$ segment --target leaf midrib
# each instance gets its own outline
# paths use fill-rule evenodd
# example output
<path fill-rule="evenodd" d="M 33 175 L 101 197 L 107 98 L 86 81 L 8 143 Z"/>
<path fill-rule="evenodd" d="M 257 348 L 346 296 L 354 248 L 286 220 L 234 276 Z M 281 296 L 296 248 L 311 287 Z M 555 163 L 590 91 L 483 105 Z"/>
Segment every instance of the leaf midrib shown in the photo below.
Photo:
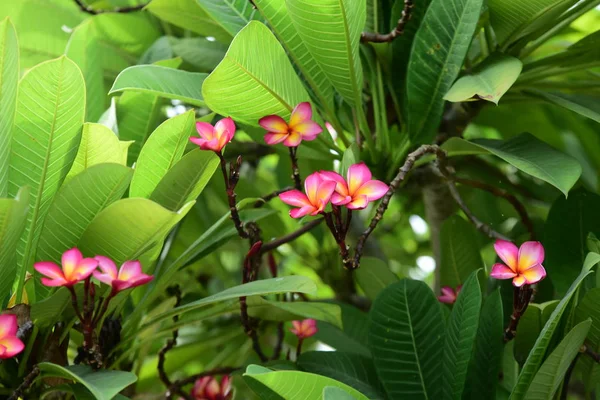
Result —
<path fill-rule="evenodd" d="M 404 286 L 403 295 L 404 299 L 404 303 L 407 315 L 408 321 L 408 325 L 410 329 L 411 343 L 413 346 L 416 362 L 421 385 L 425 399 L 429 399 L 424 380 L 423 371 L 422 373 L 419 356 L 416 345 L 416 341 L 413 329 L 412 319 L 408 305 L 409 302 L 408 297 L 408 291 L 405 280 L 403 284 Z"/>
<path fill-rule="evenodd" d="M 354 63 L 355 59 L 352 49 L 352 43 L 350 37 L 349 28 L 347 18 L 347 14 L 346 10 L 344 6 L 344 0 L 338 0 L 340 7 L 342 16 L 342 20 L 344 28 L 344 35 L 347 49 L 348 49 L 350 75 L 351 79 L 350 79 L 355 97 L 356 107 L 362 107 L 361 103 L 360 92 L 357 85 L 356 78 L 355 64 Z"/>

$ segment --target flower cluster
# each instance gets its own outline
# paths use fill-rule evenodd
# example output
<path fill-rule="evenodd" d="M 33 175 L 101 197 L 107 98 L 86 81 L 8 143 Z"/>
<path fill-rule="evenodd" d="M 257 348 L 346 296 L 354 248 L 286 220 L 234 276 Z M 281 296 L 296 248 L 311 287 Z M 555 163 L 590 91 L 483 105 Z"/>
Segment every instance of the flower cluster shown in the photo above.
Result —
<path fill-rule="evenodd" d="M 220 382 L 212 376 L 207 376 L 197 379 L 191 393 L 193 400 L 226 400 L 230 399 L 232 394 L 231 387 L 231 379 L 228 375 L 223 377 Z"/>

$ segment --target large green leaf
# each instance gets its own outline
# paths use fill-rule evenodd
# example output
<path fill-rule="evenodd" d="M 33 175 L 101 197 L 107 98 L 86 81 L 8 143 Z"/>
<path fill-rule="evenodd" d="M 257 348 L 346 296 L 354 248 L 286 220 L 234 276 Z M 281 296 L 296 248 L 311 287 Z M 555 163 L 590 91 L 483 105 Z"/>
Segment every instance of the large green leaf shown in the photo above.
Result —
<path fill-rule="evenodd" d="M 362 99 L 363 77 L 359 51 L 360 37 L 366 21 L 366 4 L 364 0 L 286 0 L 289 14 L 294 25 L 304 43 L 333 86 L 347 102 L 353 105 L 362 107 Z"/>
<path fill-rule="evenodd" d="M 249 307 L 249 315 L 263 320 L 276 321 L 288 321 L 309 318 L 329 323 L 341 329 L 343 327 L 341 310 L 339 305 L 331 303 L 317 302 L 288 302 L 272 301 L 266 300 L 258 296 L 248 298 L 247 302 Z"/>
<path fill-rule="evenodd" d="M 96 215 L 110 204 L 120 199 L 125 192 L 131 179 L 133 171 L 124 165 L 114 164 L 99 164 L 85 170 L 60 188 L 49 211 L 41 234 L 37 252 L 37 259 L 58 262 L 63 252 L 75 246 Z"/>
<path fill-rule="evenodd" d="M 85 123 L 83 126 L 82 136 L 77 155 L 69 172 L 65 180 L 65 183 L 75 176 L 91 166 L 104 163 L 112 163 L 123 164 L 123 158 L 121 154 L 121 146 L 118 138 L 110 129 L 103 125 L 94 123 Z"/>
<path fill-rule="evenodd" d="M 461 290 L 448 321 L 445 338 L 443 360 L 443 398 L 461 399 L 464 388 L 465 381 L 478 328 L 481 305 L 481 290 L 477 276 L 478 271 L 471 273 Z"/>
<path fill-rule="evenodd" d="M 471 396 L 465 396 L 474 400 L 483 398 L 488 399 L 494 399 L 502 357 L 503 339 L 503 316 L 502 301 L 499 290 L 495 290 L 484 302 L 480 317 L 479 323 L 472 360 L 468 376 L 468 381 L 465 387 L 465 394 L 470 391 Z"/>
<path fill-rule="evenodd" d="M 23 188 L 18 193 L 15 199 L 8 199 L 0 198 L 0 297 L 4 297 L 9 293 L 15 278 L 16 262 L 15 251 L 25 224 L 29 202 L 29 192 L 27 188 Z"/>
<path fill-rule="evenodd" d="M 19 52 L 17 38 L 15 29 L 10 20 L 7 18 L 0 22 L 0 115 L 3 115 L 0 119 L 0 197 L 5 197 L 8 192 L 8 175 L 12 132 L 16 106 L 17 92 L 17 88 L 19 77 Z"/>
<path fill-rule="evenodd" d="M 153 0 L 145 9 L 163 20 L 183 28 L 199 34 L 203 36 L 211 36 L 224 43 L 228 43 L 234 35 L 231 34 L 224 29 L 202 8 L 197 0 Z"/>
<path fill-rule="evenodd" d="M 112 258 L 117 264 L 136 259 L 162 242 L 168 233 L 187 213 L 193 205 L 193 202 L 187 204 L 176 212 L 172 212 L 147 199 L 139 198 L 121 199 L 108 206 L 98 214 L 84 232 L 79 241 L 79 248 L 86 254 L 98 254 Z"/>
<path fill-rule="evenodd" d="M 347 385 L 330 378 L 310 373 L 298 371 L 282 371 L 262 372 L 256 373 L 256 370 L 252 370 L 249 366 L 244 376 L 249 379 L 253 379 L 261 383 L 286 400 L 307 400 L 322 399 L 322 394 L 325 387 L 337 387 L 352 395 L 355 400 L 366 400 L 369 398 Z"/>
<path fill-rule="evenodd" d="M 590 317 L 592 322 L 586 342 L 586 345 L 596 352 L 600 352 L 600 307 L 597 306 L 600 304 L 600 287 L 596 287 L 588 291 L 578 305 L 575 314 L 575 321 L 578 322 L 584 321 Z M 581 369 L 586 390 L 586 393 L 590 393 L 594 389 L 594 384 L 600 381 L 600 365 L 590 357 L 582 357 L 579 362 L 582 364 L 583 368 Z M 596 275 L 600 276 L 597 270 Z"/>
<path fill-rule="evenodd" d="M 441 286 L 449 286 L 453 288 L 463 284 L 472 272 L 483 267 L 483 262 L 477 244 L 477 232 L 473 226 L 462 218 L 455 215 L 444 221 L 441 228 L 441 237 L 440 244 L 441 248 L 440 279 Z"/>
<path fill-rule="evenodd" d="M 428 143 L 435 136 L 443 113 L 444 97 L 454 82 L 460 71 L 478 21 L 483 1 L 479 0 L 432 0 L 430 5 L 416 34 L 410 57 L 407 75 L 408 125 L 408 132 L 413 143 Z"/>
<path fill-rule="evenodd" d="M 583 263 L 586 250 L 586 238 L 590 232 L 596 235 L 600 235 L 600 197 L 596 194 L 580 189 L 571 193 L 568 199 L 558 198 L 554 203 L 551 208 L 546 221 L 543 240 L 546 258 L 544 264 L 552 280 L 553 285 L 559 294 L 563 294 L 568 289 L 568 284 L 576 278 L 579 272 L 579 266 Z"/>
<path fill-rule="evenodd" d="M 591 326 L 591 320 L 588 319 L 575 326 L 564 338 L 544 362 L 536 374 L 526 395 L 527 400 L 549 400 L 553 399 L 555 393 L 561 384 L 568 369 L 571 363 L 579 351 Z"/>
<path fill-rule="evenodd" d="M 258 120 L 266 115 L 275 114 L 288 119 L 292 110 L 298 103 L 311 100 L 292 66 L 284 50 L 269 29 L 260 22 L 253 21 L 240 31 L 231 44 L 225 58 L 205 80 L 202 90 L 207 106 L 218 114 L 231 116 L 237 122 L 258 126 Z M 260 48 L 261 57 L 257 57 L 257 48 Z"/>
<path fill-rule="evenodd" d="M 305 371 L 325 376 L 346 384 L 352 387 L 371 399 L 384 399 L 383 392 L 383 388 L 379 380 L 372 360 L 359 354 L 340 352 L 321 352 L 313 351 L 311 352 L 303 353 L 297 362 L 299 368 Z"/>
<path fill-rule="evenodd" d="M 83 77 L 77 65 L 64 56 L 60 58 L 42 63 L 29 71 L 20 81 L 11 153 L 9 183 L 9 195 L 15 196 L 20 187 L 30 186 L 30 208 L 24 233 L 18 248 L 18 298 L 23 283 L 26 269 L 32 267 L 35 255 L 35 251 L 44 220 L 52 200 L 67 174 L 76 155 L 81 135 L 81 127 L 84 119 L 85 105 L 85 85 Z"/>
<path fill-rule="evenodd" d="M 226 31 L 232 36 L 234 36 L 249 22 L 254 18 L 256 11 L 251 2 L 243 0 L 196 0 L 206 13 Z"/>
<path fill-rule="evenodd" d="M 361 260 L 361 267 L 354 272 L 356 281 L 363 290 L 369 299 L 374 300 L 380 292 L 390 285 L 398 281 L 397 274 L 393 273 L 385 262 L 379 259 L 371 257 L 363 257 Z"/>
<path fill-rule="evenodd" d="M 536 98 L 540 98 L 552 104 L 560 106 L 577 113 L 594 121 L 600 123 L 600 108 L 597 97 L 592 96 L 588 96 L 584 94 L 568 94 L 557 92 L 550 92 L 530 89 L 522 92 Z"/>
<path fill-rule="evenodd" d="M 174 54 L 179 57 L 185 62 L 191 65 L 200 72 L 208 72 L 213 70 L 223 58 L 228 47 L 216 41 L 210 41 L 203 37 L 183 38 L 169 37 L 168 40 Z"/>
<path fill-rule="evenodd" d="M 387 287 L 376 299 L 370 311 L 369 330 L 369 344 L 378 373 L 389 398 L 401 398 L 408 396 L 436 399 L 441 397 L 442 375 L 440 371 L 443 352 L 444 321 L 438 301 L 424 282 L 405 279 Z"/>
<path fill-rule="evenodd" d="M 569 304 L 571 299 L 578 289 L 583 280 L 591 273 L 591 268 L 600 261 L 600 255 L 595 253 L 588 253 L 583 265 L 581 272 L 557 306 L 542 330 L 519 375 L 518 380 L 510 396 L 510 400 L 519 400 L 524 398 L 526 393 L 530 386 L 532 381 L 542 362 L 551 339 L 557 328 L 566 309 Z"/>
<path fill-rule="evenodd" d="M 514 356 L 516 361 L 520 364 L 524 364 L 540 333 L 559 301 L 555 300 L 541 304 L 530 303 L 526 311 L 522 316 L 519 322 L 514 343 Z"/>
<path fill-rule="evenodd" d="M 457 155 L 480 154 L 492 154 L 502 159 L 522 171 L 546 182 L 557 188 L 567 196 L 568 192 L 578 180 L 582 171 L 581 166 L 577 160 L 556 150 L 547 144 L 528 133 L 523 133 L 505 141 L 488 139 L 480 139 L 469 141 L 454 137 L 444 144 L 444 149 Z"/>
<path fill-rule="evenodd" d="M 141 197 L 148 198 L 168 171 L 180 160 L 189 141 L 189 138 L 194 130 L 195 118 L 195 114 L 193 109 L 185 113 L 167 120 L 158 127 L 150 136 L 142 148 L 137 161 L 135 170 L 130 189 L 130 197 Z"/>
<path fill-rule="evenodd" d="M 332 107 L 333 95 L 333 88 L 320 64 L 315 60 L 296 30 L 288 11 L 286 0 L 255 0 L 254 2 L 262 15 L 271 27 L 283 45 L 294 62 L 302 72 L 303 76 L 311 87 L 316 96 L 324 107 Z"/>
<path fill-rule="evenodd" d="M 47 362 L 43 362 L 38 365 L 43 377 L 57 377 L 80 383 L 86 387 L 94 396 L 98 400 L 112 400 L 121 391 L 130 385 L 136 382 L 137 378 L 133 373 L 124 371 L 108 370 L 93 371 L 89 366 L 75 365 L 64 367 Z"/>
<path fill-rule="evenodd" d="M 150 199 L 162 205 L 168 209 L 175 210 L 179 208 L 188 201 L 196 199 L 208 183 L 215 172 L 219 164 L 219 158 L 212 152 L 196 149 L 185 155 L 163 178 L 158 184 L 152 193 Z"/>
<path fill-rule="evenodd" d="M 461 77 L 453 84 L 449 91 L 445 94 L 444 99 L 451 102 L 455 102 L 468 101 L 474 98 L 489 101 L 497 104 L 501 97 L 505 94 L 518 78 L 521 72 L 523 65 L 519 59 L 503 54 L 498 53 L 489 57 L 482 63 L 475 68 L 472 73 Z"/>
<path fill-rule="evenodd" d="M 194 106 L 204 107 L 204 100 L 202 96 L 202 85 L 207 75 L 203 73 L 197 73 L 179 70 L 158 65 L 141 65 L 130 67 L 122 71 L 117 77 L 108 95 L 112 95 L 126 91 L 136 91 L 149 93 L 161 97 L 178 100 Z"/>
<path fill-rule="evenodd" d="M 327 323 L 321 323 L 315 338 L 320 341 L 334 348 L 338 351 L 362 355 L 370 358 L 371 354 L 367 346 L 368 338 L 368 315 L 362 311 L 353 306 L 342 303 L 338 303 L 342 311 L 342 318 L 343 330 Z"/>
<path fill-rule="evenodd" d="M 323 394 L 323 400 L 356 400 L 355 397 L 346 391 L 338 387 L 331 386 L 327 386 L 323 388 L 322 396 Z"/>

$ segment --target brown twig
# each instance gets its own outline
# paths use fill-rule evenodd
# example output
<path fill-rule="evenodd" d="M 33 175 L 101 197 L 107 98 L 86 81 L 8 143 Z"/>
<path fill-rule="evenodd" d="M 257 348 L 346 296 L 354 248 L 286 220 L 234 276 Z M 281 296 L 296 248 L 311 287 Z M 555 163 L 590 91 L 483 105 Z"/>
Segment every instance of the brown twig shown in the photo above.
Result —
<path fill-rule="evenodd" d="M 589 345 L 585 344 L 582 347 L 581 352 L 587 355 L 592 358 L 595 362 L 600 363 L 600 353 L 595 352 Z"/>
<path fill-rule="evenodd" d="M 254 208 L 259 208 L 261 207 L 269 201 L 279 196 L 280 194 L 288 191 L 294 189 L 293 187 L 285 187 L 287 188 L 280 189 L 261 197 L 254 205 Z"/>
<path fill-rule="evenodd" d="M 289 147 L 290 158 L 291 162 L 292 170 L 292 177 L 294 181 L 294 187 L 298 190 L 302 191 L 302 183 L 299 170 L 297 156 L 297 147 Z"/>
<path fill-rule="evenodd" d="M 31 386 L 40 373 L 39 367 L 36 364 L 32 369 L 30 373 L 26 375 L 22 383 L 15 390 L 7 400 L 17 400 L 21 398 L 25 398 L 24 395 L 25 393 Z"/>
<path fill-rule="evenodd" d="M 227 194 L 230 211 L 230 216 L 239 235 L 242 239 L 248 238 L 248 233 L 244 230 L 243 223 L 240 218 L 239 213 L 237 209 L 235 188 L 239 179 L 239 169 L 241 165 L 241 157 L 238 157 L 235 163 L 230 163 L 229 174 L 227 171 L 227 163 L 221 152 L 215 152 L 220 160 L 220 165 L 223 176 Z"/>
<path fill-rule="evenodd" d="M 349 249 L 345 241 L 345 233 L 343 230 L 342 223 L 334 213 L 335 221 L 331 213 L 323 213 L 325 221 L 329 229 L 334 237 L 339 248 L 340 255 L 342 258 L 342 262 L 345 267 L 351 269 L 352 261 L 350 256 Z"/>
<path fill-rule="evenodd" d="M 366 32 L 361 33 L 361 42 L 365 43 L 370 42 L 378 43 L 389 42 L 393 41 L 396 37 L 401 36 L 404 32 L 405 27 L 407 23 L 411 17 L 412 10 L 414 6 L 413 0 L 404 0 L 404 6 L 402 12 L 401 18 L 398 20 L 397 24 L 391 32 L 386 34 Z"/>
<path fill-rule="evenodd" d="M 192 398 L 179 387 L 173 387 L 173 383 L 169 378 L 164 368 L 166 359 L 167 352 L 174 348 L 176 344 L 178 336 L 178 328 L 172 331 L 172 338 L 168 340 L 158 353 L 158 363 L 157 367 L 158 373 L 160 379 L 168 390 L 166 397 L 171 398 L 173 393 L 177 394 L 185 399 L 190 399 Z M 174 286 L 167 289 L 170 295 L 175 297 L 176 300 L 173 308 L 177 308 L 181 303 L 182 296 L 179 286 Z M 179 319 L 178 315 L 173 316 L 173 322 L 177 323 Z M 174 390 L 171 390 L 172 386 Z"/>
<path fill-rule="evenodd" d="M 508 342 L 515 337 L 519 321 L 527 308 L 532 298 L 534 290 L 530 285 L 526 284 L 520 287 L 515 287 L 513 293 L 513 313 L 511 314 L 509 324 L 504 332 L 504 343 Z"/>
<path fill-rule="evenodd" d="M 299 237 L 305 233 L 311 230 L 323 222 L 324 219 L 320 218 L 321 219 L 316 219 L 309 222 L 297 230 L 263 245 L 261 249 L 261 253 L 265 253 L 273 250 L 282 245 L 292 241 Z"/>
<path fill-rule="evenodd" d="M 150 3 L 145 3 L 134 6 L 123 7 L 119 7 L 109 10 L 99 9 L 95 9 L 88 5 L 83 2 L 83 0 L 74 0 L 77 5 L 79 6 L 80 10 L 84 12 L 92 15 L 96 15 L 106 13 L 127 13 L 136 12 L 141 10 Z"/>
<path fill-rule="evenodd" d="M 468 179 L 460 178 L 455 176 L 453 180 L 458 183 L 480 189 L 489 192 L 495 196 L 503 198 L 508 201 L 519 215 L 524 226 L 525 226 L 529 233 L 531 241 L 535 239 L 535 233 L 533 223 L 529 217 L 524 205 L 519 201 L 517 197 L 508 192 L 497 187 L 486 183 Z"/>
<path fill-rule="evenodd" d="M 298 360 L 301 354 L 302 347 L 303 343 L 303 338 L 298 338 L 298 341 L 296 351 L 296 361 Z"/>

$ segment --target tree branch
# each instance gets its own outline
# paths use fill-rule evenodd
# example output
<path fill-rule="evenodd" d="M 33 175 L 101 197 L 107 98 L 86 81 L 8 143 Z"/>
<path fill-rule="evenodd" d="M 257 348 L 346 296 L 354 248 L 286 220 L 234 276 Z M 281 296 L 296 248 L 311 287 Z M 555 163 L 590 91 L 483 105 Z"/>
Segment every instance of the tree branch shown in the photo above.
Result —
<path fill-rule="evenodd" d="M 593 359 L 596 363 L 600 363 L 600 353 L 596 353 L 589 345 L 585 344 L 582 347 L 581 352 L 587 355 Z"/>
<path fill-rule="evenodd" d="M 404 0 L 404 6 L 401 17 L 398 21 L 396 27 L 389 33 L 385 34 L 366 32 L 361 33 L 361 42 L 365 43 L 370 42 L 378 43 L 389 42 L 393 41 L 397 37 L 403 34 L 405 27 L 407 23 L 410 19 L 412 10 L 414 6 L 413 0 Z"/>
<path fill-rule="evenodd" d="M 287 188 L 280 189 L 261 197 L 258 201 L 254 203 L 254 208 L 259 208 L 263 206 L 266 203 L 283 193 L 290 190 L 295 189 L 292 187 L 285 187 Z"/>
<path fill-rule="evenodd" d="M 263 245 L 261 249 L 261 253 L 265 253 L 273 250 L 282 245 L 292 241 L 299 237 L 305 233 L 311 230 L 323 222 L 324 218 L 320 218 L 309 222 L 297 230 Z"/>
<path fill-rule="evenodd" d="M 298 165 L 297 152 L 297 147 L 289 147 L 289 151 L 292 169 L 292 177 L 294 181 L 294 187 L 298 190 L 302 191 L 302 183 L 301 179 Z"/>
<path fill-rule="evenodd" d="M 24 397 L 25 392 L 31 387 L 33 383 L 40 373 L 40 371 L 37 365 L 35 365 L 29 374 L 25 376 L 24 381 L 17 388 L 7 400 L 17 400 Z"/>
<path fill-rule="evenodd" d="M 83 0 L 74 0 L 77 5 L 79 6 L 80 10 L 84 12 L 92 15 L 96 15 L 106 13 L 130 13 L 140 11 L 150 3 L 145 3 L 134 6 L 122 7 L 115 8 L 110 10 L 99 9 L 95 9 L 90 6 L 85 4 Z"/>

